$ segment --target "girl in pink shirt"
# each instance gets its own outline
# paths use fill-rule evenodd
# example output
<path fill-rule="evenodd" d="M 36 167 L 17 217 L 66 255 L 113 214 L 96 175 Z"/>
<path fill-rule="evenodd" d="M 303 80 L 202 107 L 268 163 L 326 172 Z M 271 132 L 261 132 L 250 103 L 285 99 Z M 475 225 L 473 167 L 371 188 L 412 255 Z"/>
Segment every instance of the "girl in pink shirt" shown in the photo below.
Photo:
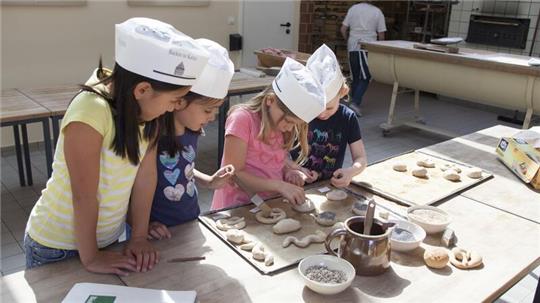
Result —
<path fill-rule="evenodd" d="M 236 175 L 240 180 L 243 186 L 253 194 L 257 193 L 264 199 L 271 196 L 280 195 L 292 203 L 297 204 L 305 202 L 304 188 L 291 184 L 284 176 L 286 172 L 285 161 L 290 150 L 295 148 L 294 143 L 298 142 L 300 155 L 297 161 L 301 161 L 305 159 L 308 152 L 307 131 L 308 123 L 324 110 L 324 93 L 321 86 L 313 79 L 310 71 L 305 69 L 301 64 L 291 59 L 287 59 L 282 69 L 273 84 L 247 103 L 234 106 L 230 109 L 226 123 L 224 152 L 221 166 L 231 164 L 235 167 Z M 215 210 L 249 203 L 251 197 L 238 186 L 229 184 L 214 193 L 211 209 Z"/>

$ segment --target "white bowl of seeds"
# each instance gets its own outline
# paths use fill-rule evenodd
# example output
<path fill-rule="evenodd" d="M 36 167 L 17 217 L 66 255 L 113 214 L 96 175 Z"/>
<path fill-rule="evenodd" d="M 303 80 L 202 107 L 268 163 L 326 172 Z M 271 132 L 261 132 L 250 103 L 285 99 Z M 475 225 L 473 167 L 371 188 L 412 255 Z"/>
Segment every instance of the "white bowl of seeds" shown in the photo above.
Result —
<path fill-rule="evenodd" d="M 432 206 L 416 206 L 408 208 L 407 212 L 407 216 L 408 220 L 418 225 L 424 229 L 427 234 L 431 234 L 438 233 L 444 231 L 451 221 L 451 218 L 449 214 L 443 210 Z"/>
<path fill-rule="evenodd" d="M 356 275 L 354 267 L 347 261 L 341 258 L 329 255 L 314 255 L 305 258 L 299 263 L 298 270 L 303 279 L 306 286 L 315 292 L 326 295 L 336 294 L 343 291 L 350 286 Z"/>

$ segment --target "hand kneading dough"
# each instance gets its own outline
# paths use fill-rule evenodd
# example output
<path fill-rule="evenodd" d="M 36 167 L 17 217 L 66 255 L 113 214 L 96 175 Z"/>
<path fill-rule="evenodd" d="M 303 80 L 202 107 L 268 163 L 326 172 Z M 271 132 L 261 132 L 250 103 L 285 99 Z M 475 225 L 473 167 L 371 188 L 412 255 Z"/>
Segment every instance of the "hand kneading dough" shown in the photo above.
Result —
<path fill-rule="evenodd" d="M 396 171 L 401 172 L 406 172 L 407 170 L 407 165 L 403 163 L 397 163 L 393 165 L 393 169 Z"/>
<path fill-rule="evenodd" d="M 348 195 L 347 194 L 347 193 L 341 190 L 332 190 L 326 194 L 327 199 L 330 200 L 336 200 L 334 201 L 342 200 L 346 199 Z"/>
<path fill-rule="evenodd" d="M 448 170 L 443 173 L 443 177 L 448 180 L 451 181 L 455 182 L 460 181 L 460 175 L 455 171 L 451 169 L 452 170 Z"/>
<path fill-rule="evenodd" d="M 309 212 L 315 209 L 315 205 L 314 204 L 310 199 L 306 198 L 304 203 L 299 205 L 292 205 L 292 208 L 297 211 L 300 212 Z"/>
<path fill-rule="evenodd" d="M 467 173 L 467 175 L 469 178 L 476 179 L 482 178 L 482 170 L 479 168 L 471 168 Z"/>
<path fill-rule="evenodd" d="M 417 161 L 417 165 L 422 167 L 429 168 L 433 168 L 435 167 L 435 163 L 430 159 L 425 159 Z"/>
<path fill-rule="evenodd" d="M 272 227 L 274 233 L 279 234 L 283 234 L 293 232 L 298 230 L 302 227 L 301 226 L 300 222 L 294 219 L 288 218 L 280 221 Z"/>
<path fill-rule="evenodd" d="M 422 167 L 423 168 L 417 168 L 413 170 L 412 171 L 412 175 L 419 178 L 426 178 L 427 176 L 427 169 Z"/>
<path fill-rule="evenodd" d="M 440 269 L 440 268 L 444 268 L 447 264 L 449 260 L 449 258 L 448 254 L 446 250 L 442 248 L 433 248 L 435 249 L 430 249 L 426 250 L 423 257 L 425 262 L 428 267 Z"/>

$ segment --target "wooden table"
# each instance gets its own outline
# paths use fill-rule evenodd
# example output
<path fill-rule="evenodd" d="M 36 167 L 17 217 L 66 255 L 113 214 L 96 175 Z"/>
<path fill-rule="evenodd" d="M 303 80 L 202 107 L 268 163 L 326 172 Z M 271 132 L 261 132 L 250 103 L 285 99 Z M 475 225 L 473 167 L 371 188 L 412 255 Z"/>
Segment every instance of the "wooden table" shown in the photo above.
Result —
<path fill-rule="evenodd" d="M 521 130 L 499 125 L 424 148 L 419 151 L 471 165 L 490 171 L 494 174 L 494 178 L 462 193 L 466 197 L 497 208 L 540 224 L 540 191 L 534 189 L 520 179 L 496 157 L 495 149 L 501 137 L 509 137 Z"/>
<path fill-rule="evenodd" d="M 369 51 L 369 65 L 370 71 L 376 81 L 393 85 L 393 88 L 387 121 L 381 125 L 384 134 L 397 127 L 404 125 L 420 129 L 449 137 L 456 137 L 452 132 L 424 124 L 420 116 L 419 91 L 426 91 L 438 94 L 504 108 L 515 111 L 526 111 L 523 123 L 523 128 L 528 128 L 533 114 L 540 112 L 540 68 L 528 65 L 528 61 L 532 57 L 500 53 L 475 49 L 460 48 L 458 54 L 443 53 L 413 48 L 416 42 L 395 40 L 362 43 L 363 47 Z M 414 119 L 395 119 L 395 107 L 399 87 L 413 89 L 415 93 L 415 114 Z"/>
<path fill-rule="evenodd" d="M 1 90 L 0 101 L 0 124 L 2 127 L 7 126 L 13 126 L 14 142 L 16 153 L 20 185 L 25 187 L 25 184 L 32 185 L 33 183 L 27 129 L 27 124 L 38 122 L 42 123 L 43 133 L 44 138 L 47 169 L 49 176 L 51 172 L 52 159 L 50 133 L 49 126 L 49 119 L 50 111 L 46 108 L 38 104 L 15 89 Z M 24 174 L 19 130 L 19 126 L 21 127 L 22 135 L 24 158 L 24 162 L 26 169 L 26 183 Z"/>

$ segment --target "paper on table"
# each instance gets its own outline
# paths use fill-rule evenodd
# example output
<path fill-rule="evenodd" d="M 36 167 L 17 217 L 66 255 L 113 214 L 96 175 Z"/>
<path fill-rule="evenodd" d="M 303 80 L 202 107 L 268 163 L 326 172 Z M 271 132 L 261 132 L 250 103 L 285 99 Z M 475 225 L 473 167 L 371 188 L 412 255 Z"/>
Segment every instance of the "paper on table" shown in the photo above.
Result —
<path fill-rule="evenodd" d="M 61 303 L 135 303 L 139 302 L 172 303 L 184 302 L 189 303 L 195 302 L 196 296 L 196 291 L 172 291 L 140 288 L 92 283 L 76 283 Z"/>
<path fill-rule="evenodd" d="M 540 127 L 533 127 L 528 130 L 521 131 L 514 135 L 513 138 L 522 140 L 526 142 L 535 148 L 538 149 L 540 148 Z"/>

